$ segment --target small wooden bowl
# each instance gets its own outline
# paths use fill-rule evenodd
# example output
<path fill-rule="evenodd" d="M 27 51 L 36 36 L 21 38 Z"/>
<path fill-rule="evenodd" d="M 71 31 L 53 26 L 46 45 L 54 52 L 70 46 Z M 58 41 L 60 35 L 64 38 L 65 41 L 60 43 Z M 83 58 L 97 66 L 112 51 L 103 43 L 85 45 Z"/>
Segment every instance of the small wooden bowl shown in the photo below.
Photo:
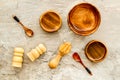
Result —
<path fill-rule="evenodd" d="M 54 32 L 58 30 L 59 29 L 60 29 L 62 22 L 62 21 L 60 17 L 57 13 L 52 11 L 47 11 L 49 12 L 45 12 L 40 18 L 40 25 L 42 28 L 44 30 L 48 32 Z"/>
<path fill-rule="evenodd" d="M 107 48 L 106 47 L 102 42 L 94 40 L 91 41 L 86 45 L 85 50 L 85 54 L 90 61 L 95 62 L 99 62 L 103 60 L 106 56 L 107 52 Z"/>
<path fill-rule="evenodd" d="M 80 35 L 84 36 L 89 35 L 95 32 L 98 28 L 100 24 L 101 20 L 100 14 L 96 7 L 88 3 L 82 3 L 80 4 L 79 4 L 73 7 L 70 11 L 68 15 L 68 24 L 71 30 L 75 33 L 79 35 Z"/>

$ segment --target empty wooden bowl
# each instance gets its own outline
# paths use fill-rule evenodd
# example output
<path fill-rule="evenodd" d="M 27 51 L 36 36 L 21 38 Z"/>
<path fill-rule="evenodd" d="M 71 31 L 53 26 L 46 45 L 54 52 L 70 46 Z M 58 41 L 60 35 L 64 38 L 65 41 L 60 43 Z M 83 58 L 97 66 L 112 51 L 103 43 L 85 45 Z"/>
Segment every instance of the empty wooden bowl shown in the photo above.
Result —
<path fill-rule="evenodd" d="M 107 48 L 106 47 L 102 42 L 94 40 L 90 41 L 86 46 L 85 49 L 85 53 L 88 59 L 93 62 L 99 62 L 103 60 L 106 56 L 107 52 Z"/>
<path fill-rule="evenodd" d="M 74 33 L 84 36 L 89 35 L 95 32 L 98 28 L 100 24 L 101 20 L 100 14 L 96 7 L 88 3 L 82 3 L 80 4 L 79 4 L 73 7 L 70 11 L 68 15 L 68 24 L 70 28 Z"/>
<path fill-rule="evenodd" d="M 42 28 L 44 30 L 48 32 L 54 32 L 58 30 L 59 29 L 60 29 L 62 21 L 60 17 L 57 13 L 52 11 L 49 11 L 45 13 L 40 17 L 40 25 Z"/>

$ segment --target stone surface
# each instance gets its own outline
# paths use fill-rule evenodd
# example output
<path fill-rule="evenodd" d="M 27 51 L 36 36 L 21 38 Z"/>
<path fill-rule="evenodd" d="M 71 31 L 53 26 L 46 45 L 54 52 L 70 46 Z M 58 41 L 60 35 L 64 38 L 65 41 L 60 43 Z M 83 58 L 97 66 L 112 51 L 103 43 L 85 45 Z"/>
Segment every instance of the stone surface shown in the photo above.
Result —
<path fill-rule="evenodd" d="M 0 0 L 0 80 L 120 80 L 120 43 L 119 45 L 120 37 L 120 0 Z M 83 2 L 87 2 L 91 3 L 96 6 L 99 10 L 100 11 L 102 20 L 99 28 L 94 34 L 85 37 L 76 35 L 68 28 L 67 21 L 67 15 L 69 11 L 75 4 L 81 3 Z M 92 39 L 99 40 L 105 43 L 108 49 L 108 54 L 105 60 L 99 63 L 93 63 L 88 60 L 84 54 L 84 48 L 87 43 L 91 40 L 94 40 Z M 39 25 L 39 19 L 40 15 L 46 11 L 48 10 L 53 10 L 59 13 L 62 18 L 62 23 L 63 21 L 62 27 L 58 32 L 52 33 L 47 33 L 42 30 Z M 72 51 L 66 56 L 62 59 L 58 68 L 53 70 L 48 67 L 48 62 L 52 56 L 53 56 L 57 49 L 59 44 L 66 40 L 67 41 L 71 41 L 73 46 Z M 14 68 L 11 65 L 14 47 L 18 47 L 17 46 L 23 47 L 25 50 L 24 60 L 23 67 L 22 69 Z M 47 52 L 42 56 L 34 62 L 31 62 L 25 54 L 36 46 L 40 43 L 42 43 L 46 44 L 47 48 Z M 32 29 L 35 33 L 34 37 L 30 38 L 27 37 L 22 29 L 19 24 L 16 23 L 12 18 L 12 14 L 16 14 L 25 25 Z M 77 63 L 71 58 L 72 54 L 74 51 L 78 51 L 82 58 L 84 63 L 90 68 L 93 73 L 93 76 L 90 76 L 79 63 Z"/>

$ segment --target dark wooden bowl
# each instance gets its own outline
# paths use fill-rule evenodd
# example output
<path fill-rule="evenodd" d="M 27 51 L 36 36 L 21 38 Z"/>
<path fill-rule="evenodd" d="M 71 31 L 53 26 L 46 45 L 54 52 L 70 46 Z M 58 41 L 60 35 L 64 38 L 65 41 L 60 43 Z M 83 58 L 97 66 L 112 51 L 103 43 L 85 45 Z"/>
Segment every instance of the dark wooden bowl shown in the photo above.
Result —
<path fill-rule="evenodd" d="M 85 54 L 90 61 L 95 62 L 99 62 L 103 60 L 106 56 L 107 52 L 107 48 L 106 47 L 102 42 L 94 40 L 91 41 L 86 45 L 85 50 Z"/>
<path fill-rule="evenodd" d="M 58 30 L 59 29 L 60 29 L 62 22 L 61 18 L 60 17 L 57 13 L 52 11 L 47 11 L 49 12 L 45 12 L 40 18 L 40 22 L 39 20 L 40 25 L 42 28 L 44 30 L 48 32 L 54 32 Z"/>
<path fill-rule="evenodd" d="M 84 36 L 89 35 L 95 32 L 98 28 L 100 24 L 101 20 L 100 14 L 96 7 L 88 3 L 82 3 L 80 4 L 79 4 L 73 7 L 70 11 L 68 15 L 68 24 L 70 28 L 74 33 Z"/>

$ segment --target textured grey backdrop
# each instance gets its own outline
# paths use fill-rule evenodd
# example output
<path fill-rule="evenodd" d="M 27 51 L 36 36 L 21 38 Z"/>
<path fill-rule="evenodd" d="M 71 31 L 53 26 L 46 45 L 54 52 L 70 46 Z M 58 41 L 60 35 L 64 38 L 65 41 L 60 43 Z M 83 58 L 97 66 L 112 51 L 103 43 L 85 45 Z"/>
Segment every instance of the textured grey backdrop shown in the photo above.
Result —
<path fill-rule="evenodd" d="M 0 0 L 0 80 L 120 80 L 120 43 L 119 45 L 120 37 L 120 0 Z M 67 21 L 67 15 L 70 9 L 75 5 L 83 2 L 87 2 L 91 3 L 96 6 L 99 10 L 100 11 L 102 20 L 99 28 L 94 34 L 85 37 L 76 35 L 68 28 Z M 105 60 L 99 63 L 93 63 L 88 60 L 84 54 L 84 48 L 87 43 L 91 40 L 93 40 L 94 39 L 99 40 L 105 43 L 108 48 L 108 54 Z M 63 22 L 62 27 L 58 32 L 52 33 L 47 33 L 42 30 L 39 25 L 39 19 L 40 15 L 46 11 L 48 10 L 53 10 L 59 13 L 62 18 Z M 62 59 L 58 68 L 53 70 L 51 70 L 48 66 L 48 62 L 51 57 L 53 57 L 58 47 L 64 40 L 71 41 L 73 46 L 72 51 L 66 56 Z M 22 69 L 13 68 L 11 65 L 11 62 L 13 54 L 13 48 L 17 46 L 24 47 L 25 51 L 23 67 Z M 42 43 L 46 44 L 47 48 L 47 52 L 42 56 L 34 62 L 31 62 L 25 54 L 40 43 Z M 35 33 L 34 37 L 30 38 L 27 37 L 22 29 L 12 18 L 12 14 L 16 14 L 21 20 L 25 25 L 32 29 Z M 77 63 L 71 58 L 72 54 L 74 51 L 78 51 L 85 64 L 90 68 L 93 73 L 93 76 L 90 76 L 79 63 Z"/>

